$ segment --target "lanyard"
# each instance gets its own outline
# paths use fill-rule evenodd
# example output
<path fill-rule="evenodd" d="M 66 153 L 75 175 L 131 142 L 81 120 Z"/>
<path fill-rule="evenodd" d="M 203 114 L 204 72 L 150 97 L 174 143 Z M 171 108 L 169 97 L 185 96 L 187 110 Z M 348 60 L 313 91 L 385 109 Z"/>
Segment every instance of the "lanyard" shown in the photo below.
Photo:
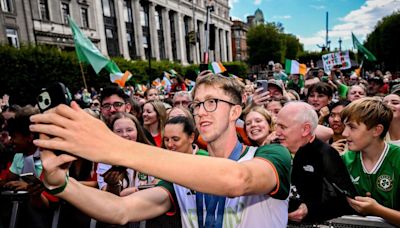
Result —
<path fill-rule="evenodd" d="M 196 207 L 197 211 L 198 223 L 199 228 L 222 228 L 226 197 L 212 195 L 199 192 L 196 192 Z M 242 151 L 243 145 L 238 141 L 235 147 L 229 157 L 230 160 L 238 161 L 240 157 Z M 204 225 L 203 206 L 203 202 L 205 199 L 206 211 L 206 220 Z M 215 219 L 215 211 L 217 208 L 218 205 L 217 216 Z"/>

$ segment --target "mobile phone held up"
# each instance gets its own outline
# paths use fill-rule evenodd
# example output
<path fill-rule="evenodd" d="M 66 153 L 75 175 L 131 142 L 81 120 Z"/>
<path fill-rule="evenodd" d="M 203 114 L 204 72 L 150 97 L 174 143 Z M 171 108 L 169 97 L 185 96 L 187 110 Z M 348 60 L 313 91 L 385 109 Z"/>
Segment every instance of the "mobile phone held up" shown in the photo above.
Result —
<path fill-rule="evenodd" d="M 44 112 L 61 104 L 70 105 L 70 104 L 72 100 L 71 94 L 68 89 L 64 84 L 60 82 L 56 82 L 41 90 L 38 96 L 37 97 L 37 104 L 39 108 L 40 112 Z M 53 152 L 57 155 L 64 153 L 63 151 L 55 151 Z"/>
<path fill-rule="evenodd" d="M 208 64 L 200 64 L 199 69 L 200 73 L 204 71 L 208 70 Z"/>
<path fill-rule="evenodd" d="M 42 181 L 38 178 L 32 173 L 23 173 L 25 174 L 20 174 L 19 177 L 25 182 L 31 185 L 43 185 Z"/>
<path fill-rule="evenodd" d="M 39 108 L 41 112 L 44 112 L 59 105 L 60 104 L 64 104 L 69 105 L 71 101 L 72 100 L 71 95 L 68 89 L 63 83 L 59 82 L 52 84 L 46 88 L 42 89 L 37 98 L 37 103 Z"/>
<path fill-rule="evenodd" d="M 264 92 L 268 91 L 268 80 L 257 80 L 257 89 L 260 88 L 262 88 L 262 92 L 261 90 L 260 93 L 264 93 Z"/>
<path fill-rule="evenodd" d="M 332 186 L 340 193 L 350 198 L 354 199 L 355 197 L 355 195 L 348 191 L 339 187 L 339 186 L 334 183 L 332 183 Z"/>

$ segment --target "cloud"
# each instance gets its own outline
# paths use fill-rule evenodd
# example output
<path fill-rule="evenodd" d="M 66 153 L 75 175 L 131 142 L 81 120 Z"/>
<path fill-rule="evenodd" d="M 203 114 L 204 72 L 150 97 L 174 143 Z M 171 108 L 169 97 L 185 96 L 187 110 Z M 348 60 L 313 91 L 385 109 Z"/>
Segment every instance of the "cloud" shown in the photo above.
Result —
<path fill-rule="evenodd" d="M 326 6 L 322 5 L 310 5 L 310 7 L 315 9 L 318 10 L 323 10 L 327 7 Z"/>
<path fill-rule="evenodd" d="M 290 15 L 286 15 L 278 16 L 276 15 L 271 18 L 276 19 L 287 19 L 285 20 L 290 19 L 293 17 Z"/>
<path fill-rule="evenodd" d="M 233 8 L 235 4 L 239 2 L 239 0 L 228 0 L 229 7 L 232 9 Z"/>
<path fill-rule="evenodd" d="M 254 0 L 254 5 L 260 5 L 262 1 L 263 0 Z"/>
<path fill-rule="evenodd" d="M 350 12 L 342 18 L 339 18 L 339 23 L 330 28 L 329 34 L 329 38 L 331 41 L 331 47 L 336 47 L 339 38 L 343 39 L 343 44 L 342 48 L 352 48 L 351 37 L 351 31 L 362 41 L 369 33 L 373 31 L 378 21 L 396 11 L 400 10 L 400 0 L 367 0 L 360 8 Z M 300 41 L 304 44 L 306 50 L 317 50 L 316 44 L 325 44 L 325 30 L 320 30 L 311 37 L 299 37 Z"/>

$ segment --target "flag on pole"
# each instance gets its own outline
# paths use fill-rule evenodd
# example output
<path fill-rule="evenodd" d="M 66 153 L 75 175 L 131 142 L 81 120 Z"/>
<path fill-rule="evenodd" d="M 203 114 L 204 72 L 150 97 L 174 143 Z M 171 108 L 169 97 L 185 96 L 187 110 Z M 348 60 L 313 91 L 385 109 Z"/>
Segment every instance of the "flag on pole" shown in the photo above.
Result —
<path fill-rule="evenodd" d="M 118 67 L 114 62 L 103 55 L 100 52 L 97 48 L 90 40 L 85 34 L 83 34 L 79 27 L 71 17 L 68 17 L 69 24 L 72 30 L 75 47 L 76 52 L 79 62 L 87 63 L 91 65 L 96 73 L 97 75 L 104 67 L 110 74 L 110 80 L 114 83 L 116 83 L 122 87 L 124 86 L 126 81 L 133 75 L 129 72 L 122 73 Z"/>
<path fill-rule="evenodd" d="M 375 61 L 377 60 L 375 56 L 366 48 L 361 44 L 353 33 L 352 34 L 353 46 L 360 52 L 364 55 L 364 58 L 369 61 Z"/>
<path fill-rule="evenodd" d="M 307 71 L 307 68 L 305 64 L 300 64 L 298 61 L 294 60 L 286 59 L 285 64 L 285 72 L 289 74 L 298 74 L 305 75 Z"/>
<path fill-rule="evenodd" d="M 209 64 L 209 69 L 215 74 L 223 73 L 224 72 L 228 70 L 221 64 L 223 63 L 217 62 L 213 62 Z"/>

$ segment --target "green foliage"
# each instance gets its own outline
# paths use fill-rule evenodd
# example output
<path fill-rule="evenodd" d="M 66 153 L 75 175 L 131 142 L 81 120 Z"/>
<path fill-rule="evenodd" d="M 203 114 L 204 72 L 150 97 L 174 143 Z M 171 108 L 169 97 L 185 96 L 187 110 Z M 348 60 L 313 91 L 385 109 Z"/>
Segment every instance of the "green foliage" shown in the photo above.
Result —
<path fill-rule="evenodd" d="M 23 105 L 36 103 L 35 99 L 40 90 L 47 85 L 58 81 L 62 82 L 70 88 L 71 92 L 75 92 L 84 87 L 80 65 L 76 57 L 75 52 L 64 52 L 54 47 L 44 46 L 23 46 L 19 49 L 6 45 L 0 45 L 0 69 L 2 69 L 0 80 L 0 96 L 5 93 L 11 95 L 11 103 L 17 103 Z M 149 65 L 148 61 L 132 61 L 118 57 L 113 59 L 123 73 L 127 70 L 131 72 L 133 76 L 127 84 L 132 85 L 136 83 L 147 84 L 149 81 Z M 157 77 L 162 78 L 163 72 L 173 69 L 183 76 L 187 76 L 194 81 L 199 65 L 182 66 L 181 64 L 168 61 L 152 61 L 151 64 L 152 69 L 150 73 L 152 81 Z M 82 64 L 82 68 L 88 87 L 102 88 L 110 84 L 109 73 L 103 69 L 98 76 L 90 65 Z M 223 63 L 230 73 L 240 76 L 246 76 L 247 68 L 246 64 L 239 62 L 234 62 L 230 63 Z"/>
<path fill-rule="evenodd" d="M 393 14 L 383 18 L 376 26 L 373 32 L 369 34 L 365 43 L 365 47 L 373 53 L 377 57 L 378 61 L 385 65 L 382 67 L 384 70 L 399 71 L 400 69 L 400 42 L 399 44 L 400 36 L 400 12 L 395 12 Z M 372 64 L 371 62 L 367 64 Z"/>
<path fill-rule="evenodd" d="M 298 38 L 291 34 L 285 34 L 283 29 L 282 24 L 276 23 L 268 23 L 262 25 L 254 26 L 250 28 L 247 34 L 247 44 L 249 52 L 249 57 L 248 62 L 252 65 L 266 65 L 271 59 L 275 62 L 284 62 L 286 58 L 293 59 L 297 59 L 299 53 L 303 51 L 303 45 L 299 42 Z"/>

